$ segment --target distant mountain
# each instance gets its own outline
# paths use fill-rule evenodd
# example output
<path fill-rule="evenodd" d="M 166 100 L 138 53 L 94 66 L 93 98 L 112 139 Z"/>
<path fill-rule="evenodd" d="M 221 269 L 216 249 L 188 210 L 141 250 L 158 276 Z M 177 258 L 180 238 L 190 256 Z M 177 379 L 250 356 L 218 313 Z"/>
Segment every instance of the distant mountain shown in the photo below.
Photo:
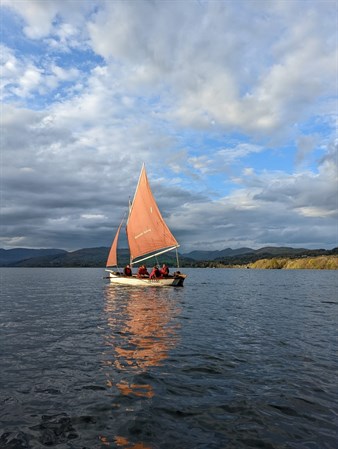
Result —
<path fill-rule="evenodd" d="M 254 249 L 244 247 L 236 249 L 227 248 L 223 250 L 211 251 L 198 251 L 196 250 L 186 254 L 183 254 L 182 257 L 192 259 L 197 261 L 210 260 L 218 260 L 222 258 L 231 257 L 254 252 Z"/>
<path fill-rule="evenodd" d="M 56 254 L 49 256 L 32 257 L 34 258 L 18 261 L 10 266 L 23 267 L 100 267 L 104 267 L 108 256 L 109 248 L 105 247 L 98 247 L 96 248 L 86 248 L 71 252 L 64 251 L 62 254 Z"/>
<path fill-rule="evenodd" d="M 40 249 L 34 250 L 22 248 L 8 250 L 0 249 L 0 266 L 15 267 L 105 267 L 109 251 L 109 247 L 99 247 L 95 248 L 86 248 L 71 252 L 58 249 Z M 331 250 L 319 249 L 315 249 L 311 250 L 303 248 L 279 247 L 264 247 L 256 250 L 249 248 L 242 248 L 234 249 L 228 248 L 218 251 L 194 251 L 179 256 L 181 267 L 227 266 L 240 265 L 251 263 L 261 259 L 269 259 L 281 257 L 287 258 L 306 257 L 314 257 L 324 255 L 338 255 L 338 247 Z M 172 252 L 161 255 L 157 259 L 159 264 L 165 263 L 172 267 L 176 265 L 176 254 Z M 118 254 L 119 267 L 122 267 L 129 263 L 129 251 L 126 249 L 119 249 Z M 153 258 L 146 262 L 149 268 L 156 262 Z"/>
<path fill-rule="evenodd" d="M 262 248 L 255 250 L 254 251 L 255 254 L 266 254 L 282 256 L 282 255 L 287 254 L 287 255 L 292 254 L 296 255 L 303 254 L 312 250 L 310 250 L 303 248 L 282 247 L 262 247 Z"/>
<path fill-rule="evenodd" d="M 67 251 L 59 249 L 33 249 L 21 248 L 11 249 L 7 250 L 0 248 L 0 266 L 8 266 L 17 262 L 33 258 L 42 257 L 58 256 L 60 255 L 67 254 Z"/>
<path fill-rule="evenodd" d="M 234 263 L 244 263 L 258 260 L 263 258 L 282 257 L 288 257 L 292 258 L 294 257 L 323 255 L 330 254 L 335 254 L 336 249 L 331 250 L 317 249 L 312 250 L 303 248 L 281 247 L 263 247 L 256 250 L 254 249 L 242 247 L 244 248 L 235 249 L 227 248 L 220 251 L 194 251 L 183 255 L 183 257 L 189 257 L 189 258 L 199 262 L 207 262 L 214 261 Z"/>
<path fill-rule="evenodd" d="M 86 248 L 71 252 L 69 252 L 62 250 L 50 250 L 52 254 L 44 253 L 33 253 L 33 257 L 28 258 L 26 253 L 23 254 L 23 258 L 20 260 L 8 258 L 6 264 L 5 255 L 1 266 L 16 267 L 105 267 L 106 262 L 110 248 L 106 247 L 99 247 L 95 248 Z M 118 261 L 120 267 L 124 267 L 130 261 L 130 254 L 128 249 L 118 249 Z M 171 266 L 176 266 L 176 255 L 172 253 L 167 253 L 158 257 L 157 260 L 160 264 L 165 263 Z M 154 259 L 149 261 L 149 268 L 155 263 Z M 191 258 L 185 262 L 194 262 Z M 3 255 L 7 254 L 6 250 L 1 250 L 6 252 Z"/>

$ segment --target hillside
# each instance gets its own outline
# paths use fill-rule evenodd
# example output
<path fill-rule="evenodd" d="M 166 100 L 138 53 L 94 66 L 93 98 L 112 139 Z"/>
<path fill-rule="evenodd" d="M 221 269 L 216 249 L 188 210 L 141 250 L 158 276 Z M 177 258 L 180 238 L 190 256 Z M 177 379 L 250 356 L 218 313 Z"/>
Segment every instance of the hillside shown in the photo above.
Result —
<path fill-rule="evenodd" d="M 45 258 L 56 257 L 61 256 L 67 254 L 67 251 L 59 249 L 35 249 L 19 248 L 11 249 L 7 250 L 0 248 L 0 266 L 9 266 L 16 263 L 21 261 L 39 258 Z"/>
<path fill-rule="evenodd" d="M 234 249 L 228 248 L 218 251 L 194 251 L 187 254 L 180 255 L 180 263 L 181 267 L 246 267 L 253 263 L 252 268 L 259 268 L 259 261 L 265 260 L 265 262 L 260 262 L 262 268 L 265 263 L 267 269 L 270 267 L 268 261 L 283 260 L 290 259 L 290 263 L 299 259 L 303 260 L 303 265 L 308 260 L 312 258 L 316 259 L 321 256 L 330 257 L 338 254 L 338 247 L 331 250 L 319 249 L 310 250 L 303 248 L 277 247 L 266 247 L 255 250 L 248 248 L 244 248 Z M 104 267 L 106 262 L 109 251 L 109 247 L 98 247 L 96 248 L 86 248 L 70 252 L 58 249 L 53 249 L 33 250 L 22 248 L 10 250 L 0 249 L 0 266 L 15 267 Z M 158 257 L 158 263 L 165 263 L 171 266 L 176 266 L 176 256 L 174 252 L 170 252 Z M 118 254 L 119 266 L 122 267 L 129 262 L 129 251 L 126 249 L 119 249 Z M 147 262 L 149 267 L 156 261 L 152 259 Z M 309 262 L 306 268 L 311 268 L 311 263 Z"/>
<path fill-rule="evenodd" d="M 71 252 L 68 252 L 61 250 L 50 255 L 39 254 L 30 258 L 26 258 L 26 254 L 23 255 L 24 259 L 12 261 L 11 257 L 8 258 L 8 262 L 2 264 L 2 266 L 13 267 L 96 267 L 105 267 L 109 251 L 109 247 L 99 247 L 95 248 L 86 248 Z M 160 264 L 165 263 L 170 266 L 176 266 L 176 257 L 175 253 L 168 253 L 158 257 L 157 259 Z M 118 256 L 119 266 L 122 267 L 129 263 L 129 250 L 125 249 L 120 249 L 118 252 Z M 180 258 L 180 261 L 183 265 L 183 262 L 191 266 L 192 260 Z M 155 259 L 149 261 L 149 266 L 155 263 Z"/>
<path fill-rule="evenodd" d="M 61 254 L 55 254 L 51 256 L 42 256 L 16 262 L 11 264 L 10 266 L 21 267 L 104 267 L 108 256 L 109 248 L 105 247 L 99 247 L 95 248 L 86 248 L 71 252 L 65 252 Z M 126 263 L 125 261 L 129 259 L 129 254 L 126 258 L 124 254 L 121 257 L 121 262 Z"/>
<path fill-rule="evenodd" d="M 17 267 L 99 267 L 104 266 L 107 259 L 109 249 L 105 247 L 99 247 L 97 248 L 86 248 L 71 252 L 65 252 L 61 254 L 57 254 L 50 256 L 35 257 L 27 260 L 23 260 L 10 265 Z"/>
<path fill-rule="evenodd" d="M 182 257 L 190 259 L 197 261 L 214 260 L 219 260 L 224 258 L 233 257 L 245 254 L 251 254 L 255 252 L 255 250 L 248 248 L 241 248 L 235 249 L 227 248 L 223 250 L 212 251 L 202 250 L 196 250 L 186 254 L 183 254 Z"/>
<path fill-rule="evenodd" d="M 312 249 L 281 247 L 265 247 L 257 250 L 253 250 L 249 253 L 219 258 L 212 260 L 203 260 L 196 261 L 190 266 L 209 267 L 245 267 L 256 262 L 263 260 L 267 261 L 278 258 L 294 260 L 312 258 L 316 258 L 322 256 L 330 257 L 331 256 L 338 255 L 338 247 L 331 250 L 319 249 Z"/>
<path fill-rule="evenodd" d="M 338 256 L 316 256 L 318 257 L 313 257 L 293 259 L 280 258 L 266 259 L 262 259 L 248 265 L 249 268 L 256 269 L 323 269 L 338 270 Z"/>

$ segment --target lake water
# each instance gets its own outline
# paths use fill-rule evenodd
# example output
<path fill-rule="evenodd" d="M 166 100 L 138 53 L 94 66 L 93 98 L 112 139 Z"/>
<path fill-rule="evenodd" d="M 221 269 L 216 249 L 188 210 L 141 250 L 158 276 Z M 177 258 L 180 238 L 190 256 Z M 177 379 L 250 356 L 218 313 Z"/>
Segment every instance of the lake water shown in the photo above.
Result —
<path fill-rule="evenodd" d="M 24 449 L 54 447 L 60 449 L 94 449 L 112 448 L 135 449 L 242 449 L 246 448 L 285 449 L 338 449 L 338 273 L 334 271 L 203 269 L 183 270 L 189 274 L 184 288 L 136 288 L 110 286 L 104 278 L 104 269 L 10 269 L 2 268 L 1 273 L 0 336 L 0 401 L 0 449 Z"/>

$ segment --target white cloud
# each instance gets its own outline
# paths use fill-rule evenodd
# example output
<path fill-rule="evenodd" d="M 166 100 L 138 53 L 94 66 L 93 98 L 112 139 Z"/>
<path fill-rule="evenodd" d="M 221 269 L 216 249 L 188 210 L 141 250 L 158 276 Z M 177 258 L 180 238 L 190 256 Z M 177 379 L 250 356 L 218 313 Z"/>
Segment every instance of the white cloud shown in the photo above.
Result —
<path fill-rule="evenodd" d="M 102 220 L 108 218 L 106 217 L 102 214 L 82 214 L 81 217 L 89 220 L 94 220 L 98 219 Z"/>
<path fill-rule="evenodd" d="M 228 129 L 234 127 L 245 132 L 280 136 L 287 131 L 292 134 L 292 126 L 300 120 L 318 113 L 326 96 L 331 94 L 336 72 L 336 43 L 330 36 L 335 30 L 330 14 L 334 12 L 327 3 L 320 9 L 312 2 L 305 14 L 302 2 L 294 2 L 288 9 L 281 3 L 254 2 L 261 10 L 261 16 L 253 11 L 250 2 L 241 4 L 240 17 L 234 3 L 209 2 L 205 4 L 188 2 L 178 8 L 172 3 L 147 3 L 111 2 L 90 21 L 89 30 L 94 50 L 110 61 L 118 61 L 130 70 L 128 79 L 141 84 L 150 83 L 169 90 L 172 95 L 172 103 L 168 103 L 167 117 L 176 118 L 180 124 L 208 129 L 216 123 Z M 245 25 L 239 33 L 239 22 L 243 21 Z M 288 21 L 287 30 L 281 17 Z M 327 26 L 322 30 L 321 23 Z"/>
<path fill-rule="evenodd" d="M 73 0 L 29 0 L 29 6 L 23 8 L 23 2 L 20 0 L 2 0 L 2 5 L 13 9 L 24 19 L 25 23 L 23 30 L 27 37 L 31 39 L 40 39 L 53 34 L 58 35 L 61 39 L 66 40 L 75 35 L 74 28 L 70 21 L 77 27 L 82 27 L 86 20 L 86 14 L 94 7 L 89 2 Z M 64 22 L 60 22 L 57 18 L 62 18 Z"/>
<path fill-rule="evenodd" d="M 61 0 L 29 1 L 30 8 L 21 8 L 22 3 L 5 1 L 4 5 L 23 17 L 26 43 L 36 50 L 30 52 L 4 46 L 2 53 L 4 98 L 8 104 L 3 109 L 5 181 L 6 185 L 6 241 L 9 246 L 19 241 L 28 246 L 94 246 L 111 242 L 111 228 L 120 221 L 128 196 L 132 195 L 142 161 L 146 162 L 160 202 L 183 247 L 258 246 L 266 244 L 318 243 L 321 228 L 326 230 L 321 240 L 331 246 L 337 239 L 334 217 L 337 209 L 337 173 L 336 146 L 329 143 L 335 133 L 336 60 L 335 23 L 329 3 L 299 2 L 147 2 L 102 1 L 93 3 Z M 106 60 L 100 65 L 91 58 L 88 71 L 81 66 L 91 55 L 89 48 Z M 316 162 L 308 157 L 321 150 L 322 159 Z M 299 167 L 287 166 L 288 152 Z M 276 155 L 274 168 L 269 167 L 269 161 Z M 51 53 L 45 55 L 46 43 Z"/>
<path fill-rule="evenodd" d="M 55 62 L 47 63 L 43 66 L 36 65 L 34 61 L 35 58 L 17 57 L 12 50 L 5 46 L 1 46 L 1 65 L 2 79 L 1 83 L 2 97 L 8 99 L 14 96 L 22 100 L 28 100 L 36 94 L 45 95 L 50 92 L 55 91 L 62 83 L 78 81 L 82 76 L 78 69 L 74 67 L 67 69 L 58 66 Z"/>
<path fill-rule="evenodd" d="M 292 125 L 305 117 L 318 113 L 324 97 L 330 95 L 330 87 L 335 80 L 336 43 L 330 36 L 335 30 L 328 1 L 320 9 L 312 1 L 305 12 L 301 2 L 294 2 L 287 7 L 279 2 L 255 2 L 255 7 L 249 2 L 242 2 L 239 10 L 235 2 L 187 2 L 179 6 L 174 2 L 99 2 L 97 12 L 92 14 L 87 26 L 93 50 L 107 60 L 113 73 L 117 70 L 116 61 L 123 66 L 123 86 L 129 89 L 133 86 L 144 92 L 145 85 L 158 88 L 158 93 L 167 103 L 167 108 L 163 112 L 167 118 L 176 120 L 182 125 L 209 128 L 217 124 L 227 129 L 236 128 L 240 131 L 265 135 L 282 134 L 286 131 L 292 132 Z M 20 11 L 19 2 L 6 3 L 17 10 L 25 19 L 30 37 L 57 36 L 60 45 L 70 39 L 74 40 L 90 9 L 81 2 L 50 0 L 43 2 L 31 0 L 29 8 Z M 64 19 L 55 22 L 55 16 Z"/>
<path fill-rule="evenodd" d="M 1 75 L 1 94 L 2 98 L 7 96 L 6 90 L 11 90 L 12 86 L 21 75 L 24 69 L 21 64 L 15 56 L 13 51 L 9 48 L 3 45 L 0 45 L 0 53 Z"/>
<path fill-rule="evenodd" d="M 264 147 L 256 145 L 246 143 L 242 143 L 237 145 L 233 148 L 229 148 L 223 149 L 217 152 L 217 156 L 218 156 L 223 159 L 228 163 L 233 162 L 239 159 L 242 159 L 247 156 L 253 153 L 259 153 L 265 150 Z"/>
<path fill-rule="evenodd" d="M 40 86 L 42 78 L 42 71 L 30 64 L 19 78 L 17 82 L 17 86 L 12 89 L 12 92 L 19 97 L 26 97 L 30 95 L 34 91 L 38 90 Z"/>

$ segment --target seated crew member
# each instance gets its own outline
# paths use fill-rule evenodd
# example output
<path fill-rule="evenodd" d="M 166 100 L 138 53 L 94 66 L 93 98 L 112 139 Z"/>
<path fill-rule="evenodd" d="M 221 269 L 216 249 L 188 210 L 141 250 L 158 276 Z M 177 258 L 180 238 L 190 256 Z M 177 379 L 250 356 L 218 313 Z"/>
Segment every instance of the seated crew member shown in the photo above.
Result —
<path fill-rule="evenodd" d="M 167 265 L 165 264 L 164 263 L 160 271 L 162 276 L 164 277 L 168 277 L 169 275 L 169 269 Z"/>
<path fill-rule="evenodd" d="M 124 269 L 124 275 L 127 276 L 132 276 L 132 268 L 131 270 L 129 263 Z"/>
<path fill-rule="evenodd" d="M 146 267 L 144 266 L 146 265 L 141 265 L 138 270 L 138 276 L 141 277 L 148 277 L 149 275 L 149 274 Z"/>
<path fill-rule="evenodd" d="M 150 274 L 150 278 L 152 279 L 161 277 L 161 273 L 157 266 L 158 265 L 155 265 L 152 270 Z"/>

